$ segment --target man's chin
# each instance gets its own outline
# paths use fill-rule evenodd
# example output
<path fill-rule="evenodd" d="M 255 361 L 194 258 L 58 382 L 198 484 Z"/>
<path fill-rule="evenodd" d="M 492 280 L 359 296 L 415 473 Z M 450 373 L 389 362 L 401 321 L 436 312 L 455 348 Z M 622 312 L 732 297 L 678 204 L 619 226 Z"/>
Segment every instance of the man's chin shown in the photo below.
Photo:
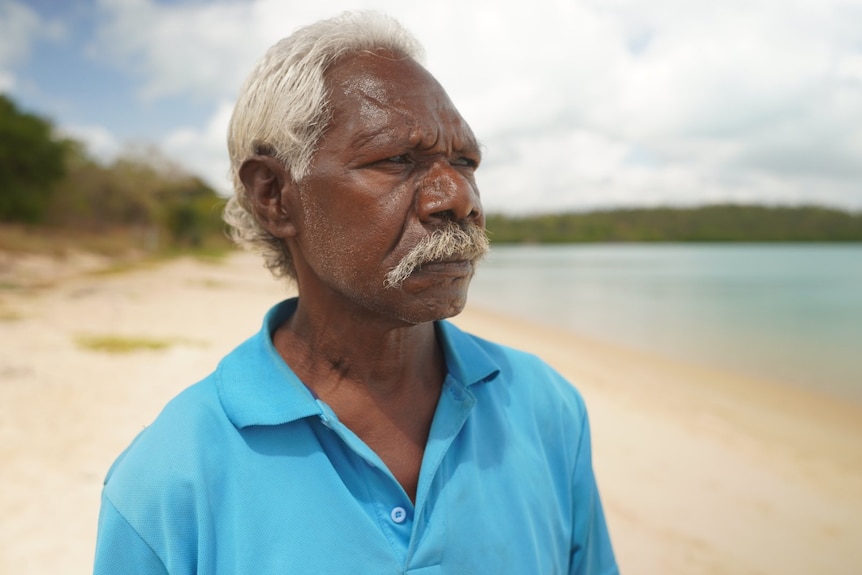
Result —
<path fill-rule="evenodd" d="M 439 281 L 431 282 L 424 278 L 416 277 L 408 278 L 399 290 L 400 294 L 396 297 L 400 302 L 397 306 L 396 314 L 399 319 L 411 324 L 418 324 L 445 319 L 458 315 L 464 308 L 466 304 L 470 279 L 473 274 L 444 282 Z"/>
<path fill-rule="evenodd" d="M 413 325 L 417 325 L 447 319 L 456 316 L 462 312 L 466 304 L 466 293 L 465 297 L 453 300 L 430 302 L 425 302 L 424 306 L 409 306 L 401 310 L 397 318 L 404 322 Z"/>

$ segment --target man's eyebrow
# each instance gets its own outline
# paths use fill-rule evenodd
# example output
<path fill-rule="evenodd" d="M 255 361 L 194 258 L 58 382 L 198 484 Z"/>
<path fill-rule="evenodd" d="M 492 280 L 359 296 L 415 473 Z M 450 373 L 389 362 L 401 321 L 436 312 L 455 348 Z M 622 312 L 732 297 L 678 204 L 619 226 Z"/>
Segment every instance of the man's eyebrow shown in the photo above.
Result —
<path fill-rule="evenodd" d="M 391 127 L 374 129 L 361 130 L 352 136 L 351 145 L 357 148 L 384 148 L 388 146 L 397 146 L 409 149 L 424 149 L 424 143 L 431 140 L 425 138 L 431 134 L 424 134 L 408 129 L 399 130 Z M 465 134 L 454 139 L 451 152 L 476 155 L 481 161 L 483 145 L 471 134 Z M 436 141 L 436 137 L 432 139 Z"/>
<path fill-rule="evenodd" d="M 385 130 L 381 130 L 376 130 L 360 131 L 351 138 L 351 142 L 354 146 L 363 147 L 376 143 L 375 140 L 380 139 L 388 135 Z M 387 141 L 393 141 L 390 136 Z"/>

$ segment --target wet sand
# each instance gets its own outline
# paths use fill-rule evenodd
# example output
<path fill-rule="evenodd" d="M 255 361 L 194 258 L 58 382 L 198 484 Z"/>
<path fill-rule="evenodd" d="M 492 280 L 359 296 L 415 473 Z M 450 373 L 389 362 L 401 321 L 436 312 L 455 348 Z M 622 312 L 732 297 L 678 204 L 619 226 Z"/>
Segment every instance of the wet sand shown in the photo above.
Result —
<path fill-rule="evenodd" d="M 625 574 L 857 574 L 862 570 L 862 407 L 784 386 L 749 380 L 589 340 L 573 333 L 492 314 L 472 305 L 455 323 L 484 337 L 536 352 L 565 374 L 584 393 L 592 418 L 595 466 L 620 564 Z M 265 310 L 291 292 L 268 275 L 254 255 L 238 254 L 217 265 L 186 259 L 111 275 L 76 274 L 74 267 L 56 278 L 38 262 L 39 286 L 13 289 L 19 277 L 0 277 L 0 532 L 0 574 L 90 573 L 102 477 L 115 457 L 175 393 L 209 373 L 221 357 L 258 328 Z M 113 354 L 80 346 L 81 336 L 148 337 L 166 345 L 165 349 Z M 87 270 L 100 264 L 88 259 Z"/>

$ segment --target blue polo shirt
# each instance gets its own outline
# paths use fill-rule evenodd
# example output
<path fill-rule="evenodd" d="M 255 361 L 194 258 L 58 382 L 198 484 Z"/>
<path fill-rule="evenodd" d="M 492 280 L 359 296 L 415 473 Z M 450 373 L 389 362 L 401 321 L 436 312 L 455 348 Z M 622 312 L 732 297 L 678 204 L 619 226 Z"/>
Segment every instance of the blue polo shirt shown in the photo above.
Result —
<path fill-rule="evenodd" d="M 95 574 L 404 574 L 609 574 L 617 571 L 592 470 L 588 422 L 582 398 L 568 382 L 536 357 L 468 335 L 446 321 L 435 324 L 448 370 L 426 445 L 414 505 L 380 458 L 295 376 L 272 345 L 272 332 L 294 312 L 297 300 L 287 300 L 269 311 L 262 330 L 224 358 L 212 375 L 178 395 L 117 460 L 105 478 L 95 563 Z"/>

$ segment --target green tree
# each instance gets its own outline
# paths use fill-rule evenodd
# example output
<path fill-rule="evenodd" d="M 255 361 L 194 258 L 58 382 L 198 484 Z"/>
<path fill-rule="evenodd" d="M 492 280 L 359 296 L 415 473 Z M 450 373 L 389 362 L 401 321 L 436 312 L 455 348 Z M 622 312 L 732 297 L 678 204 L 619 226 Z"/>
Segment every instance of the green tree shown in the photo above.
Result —
<path fill-rule="evenodd" d="M 64 176 L 64 156 L 68 145 L 65 141 L 54 137 L 51 123 L 37 116 L 23 112 L 7 96 L 0 94 L 0 221 L 10 221 L 32 223 L 39 222 L 45 217 L 55 184 Z"/>

